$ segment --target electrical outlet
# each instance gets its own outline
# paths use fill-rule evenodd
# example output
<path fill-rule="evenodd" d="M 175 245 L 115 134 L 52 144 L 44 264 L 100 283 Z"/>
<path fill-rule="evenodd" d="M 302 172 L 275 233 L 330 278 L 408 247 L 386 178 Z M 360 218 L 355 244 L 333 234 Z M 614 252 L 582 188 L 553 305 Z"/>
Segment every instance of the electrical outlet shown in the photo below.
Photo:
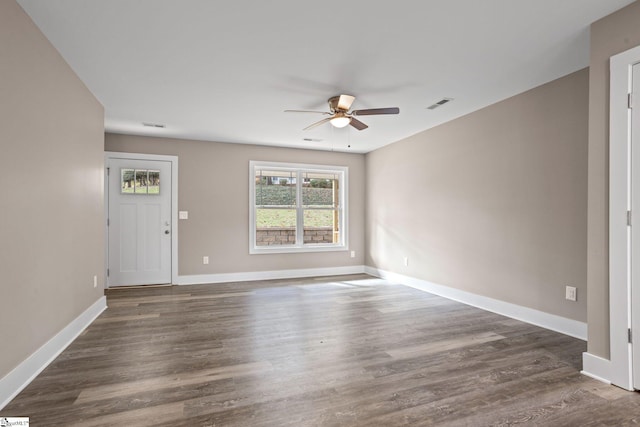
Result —
<path fill-rule="evenodd" d="M 94 275 L 93 278 L 93 287 L 96 288 L 97 288 L 97 275 Z"/>
<path fill-rule="evenodd" d="M 356 254 L 356 253 L 355 251 L 351 251 L 350 253 L 350 257 L 353 258 L 355 258 Z"/>
<path fill-rule="evenodd" d="M 208 263 L 209 265 L 209 257 L 207 256 L 203 256 L 203 264 L 207 265 Z"/>
<path fill-rule="evenodd" d="M 575 287 L 567 286 L 566 287 L 566 299 L 572 301 L 577 301 L 577 290 Z"/>
<path fill-rule="evenodd" d="M 408 266 L 409 260 L 408 262 L 408 257 L 405 256 L 403 262 L 404 260 L 404 266 Z"/>

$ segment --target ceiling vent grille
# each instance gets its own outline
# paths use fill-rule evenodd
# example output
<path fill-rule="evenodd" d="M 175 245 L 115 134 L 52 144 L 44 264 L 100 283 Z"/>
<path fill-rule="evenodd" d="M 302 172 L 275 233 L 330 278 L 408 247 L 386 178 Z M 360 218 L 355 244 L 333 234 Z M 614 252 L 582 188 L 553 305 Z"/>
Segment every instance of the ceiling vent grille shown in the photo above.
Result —
<path fill-rule="evenodd" d="M 428 107 L 426 109 L 433 110 L 454 100 L 452 99 L 454 98 L 444 98 L 439 101 Z"/>
<path fill-rule="evenodd" d="M 143 121 L 142 125 L 145 127 L 161 128 L 165 128 L 165 126 L 164 124 L 148 123 L 144 123 Z"/>

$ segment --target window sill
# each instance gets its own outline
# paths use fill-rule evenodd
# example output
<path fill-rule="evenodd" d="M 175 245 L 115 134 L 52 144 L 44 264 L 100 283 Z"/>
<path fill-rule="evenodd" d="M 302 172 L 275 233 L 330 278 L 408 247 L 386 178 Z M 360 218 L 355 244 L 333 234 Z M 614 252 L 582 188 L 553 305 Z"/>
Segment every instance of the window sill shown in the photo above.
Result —
<path fill-rule="evenodd" d="M 302 247 L 296 246 L 272 245 L 274 246 L 267 246 L 251 247 L 249 253 L 252 254 L 271 254 L 294 253 L 306 253 L 331 252 L 348 251 L 348 247 L 344 245 L 306 245 Z"/>

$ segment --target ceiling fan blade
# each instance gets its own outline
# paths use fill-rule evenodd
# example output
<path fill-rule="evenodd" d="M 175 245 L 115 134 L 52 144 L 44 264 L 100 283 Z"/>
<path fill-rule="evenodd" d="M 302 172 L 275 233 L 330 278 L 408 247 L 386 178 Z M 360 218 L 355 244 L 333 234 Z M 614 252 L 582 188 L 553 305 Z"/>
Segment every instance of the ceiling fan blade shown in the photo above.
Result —
<path fill-rule="evenodd" d="M 340 110 L 348 111 L 350 108 L 355 99 L 355 97 L 350 95 L 340 95 L 339 100 L 338 98 L 337 108 Z"/>
<path fill-rule="evenodd" d="M 399 114 L 399 107 L 393 107 L 391 108 L 379 108 L 371 109 L 355 110 L 350 113 L 353 115 L 361 116 L 370 115 L 394 114 Z"/>
<path fill-rule="evenodd" d="M 325 123 L 329 122 L 332 118 L 333 117 L 328 117 L 330 118 L 326 118 L 312 124 L 303 129 L 304 131 L 309 130 L 314 128 Z"/>
<path fill-rule="evenodd" d="M 328 115 L 332 113 L 320 111 L 302 110 L 284 110 L 284 112 L 304 113 L 316 113 Z"/>
<path fill-rule="evenodd" d="M 368 126 L 362 122 L 352 117 L 351 118 L 350 125 L 360 131 L 365 129 L 369 127 Z"/>

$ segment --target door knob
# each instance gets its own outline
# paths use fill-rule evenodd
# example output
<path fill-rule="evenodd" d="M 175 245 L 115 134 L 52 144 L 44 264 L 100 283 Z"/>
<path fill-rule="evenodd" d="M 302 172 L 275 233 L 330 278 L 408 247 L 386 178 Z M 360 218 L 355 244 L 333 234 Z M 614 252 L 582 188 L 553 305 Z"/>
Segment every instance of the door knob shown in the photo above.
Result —
<path fill-rule="evenodd" d="M 170 232 L 169 230 L 165 230 L 165 232 L 163 232 L 167 235 L 171 233 Z"/>

